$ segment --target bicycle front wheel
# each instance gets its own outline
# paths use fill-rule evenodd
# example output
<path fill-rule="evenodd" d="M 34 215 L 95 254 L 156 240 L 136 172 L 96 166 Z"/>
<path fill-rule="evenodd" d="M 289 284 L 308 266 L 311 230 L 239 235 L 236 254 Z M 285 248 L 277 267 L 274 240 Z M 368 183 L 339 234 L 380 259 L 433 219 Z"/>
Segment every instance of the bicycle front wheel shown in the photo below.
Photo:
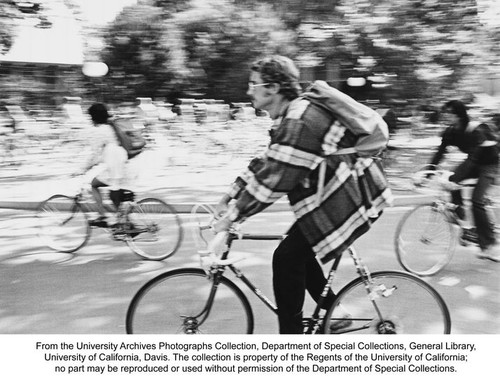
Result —
<path fill-rule="evenodd" d="M 128 220 L 132 225 L 127 242 L 130 248 L 138 255 L 146 259 L 153 260 L 163 260 L 173 255 L 177 250 L 182 242 L 183 232 L 181 221 L 174 208 L 161 200 L 153 198 L 147 198 L 137 202 L 127 215 Z"/>
<path fill-rule="evenodd" d="M 212 276 L 208 277 L 202 269 L 190 268 L 183 268 L 164 273 L 154 278 L 144 285 L 134 296 L 127 311 L 126 320 L 126 333 L 133 334 L 251 334 L 253 330 L 253 314 L 247 298 L 233 282 L 221 276 L 219 285 L 215 285 Z"/>
<path fill-rule="evenodd" d="M 454 252 L 457 239 L 452 224 L 447 221 L 446 215 L 434 204 L 423 204 L 416 207 L 408 212 L 401 220 L 397 226 L 394 241 L 397 259 L 401 266 L 406 270 L 412 273 L 422 276 L 426 276 L 435 274 L 444 268 L 450 261 Z"/>
<path fill-rule="evenodd" d="M 364 282 L 361 278 L 357 278 L 340 290 L 334 303 L 325 316 L 324 324 L 326 333 L 390 334 L 449 334 L 451 329 L 451 321 L 449 311 L 446 304 L 438 292 L 427 283 L 416 276 L 405 272 L 391 271 L 372 272 L 368 295 L 368 292 Z M 343 327 L 333 331 L 329 326 L 335 324 Z"/>
<path fill-rule="evenodd" d="M 47 246 L 60 252 L 72 253 L 83 247 L 87 242 L 90 236 L 90 227 L 88 223 L 87 218 L 80 205 L 71 197 L 63 195 L 54 195 L 41 203 L 38 207 L 36 215 L 38 224 L 38 235 Z"/>

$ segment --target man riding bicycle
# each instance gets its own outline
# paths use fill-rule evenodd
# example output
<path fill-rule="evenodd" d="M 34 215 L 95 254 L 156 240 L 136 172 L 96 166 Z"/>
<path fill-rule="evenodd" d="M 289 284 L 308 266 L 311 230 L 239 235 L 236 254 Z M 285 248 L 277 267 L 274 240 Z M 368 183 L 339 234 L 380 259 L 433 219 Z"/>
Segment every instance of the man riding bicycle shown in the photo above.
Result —
<path fill-rule="evenodd" d="M 466 159 L 456 167 L 453 173 L 448 180 L 457 184 L 466 179 L 477 178 L 477 183 L 474 187 L 471 200 L 473 217 L 477 232 L 480 251 L 477 257 L 491 260 L 500 263 L 500 247 L 497 243 L 493 223 L 488 214 L 487 206 L 488 202 L 487 197 L 498 176 L 499 152 L 498 144 L 491 127 L 486 124 L 477 124 L 471 123 L 465 105 L 457 100 L 451 100 L 443 106 L 441 115 L 449 126 L 442 134 L 442 142 L 430 163 L 435 168 L 443 158 L 448 146 L 455 146 L 468 155 Z M 451 190 L 452 202 L 457 206 L 456 215 L 461 219 L 466 219 L 461 190 Z"/>
<path fill-rule="evenodd" d="M 278 311 L 280 334 L 299 334 L 303 333 L 302 312 L 306 289 L 316 301 L 326 282 L 318 258 L 324 263 L 332 259 L 369 229 L 371 218 L 391 202 L 391 195 L 381 169 L 374 161 L 347 154 L 328 157 L 323 190 L 318 200 L 320 164 L 324 159 L 326 150 L 331 154 L 344 147 L 352 147 L 356 139 L 330 112 L 300 96 L 299 71 L 290 59 L 282 56 L 274 56 L 257 61 L 251 69 L 247 93 L 252 100 L 254 108 L 267 111 L 274 121 L 269 147 L 263 156 L 252 160 L 246 171 L 236 179 L 230 190 L 220 201 L 217 208 L 224 215 L 215 225 L 215 231 L 226 231 L 232 223 L 260 212 L 286 194 L 297 219 L 273 255 L 273 285 Z M 367 211 L 360 190 L 359 169 L 370 175 L 368 188 L 374 206 Z M 333 293 L 329 295 L 330 301 L 334 298 Z"/>

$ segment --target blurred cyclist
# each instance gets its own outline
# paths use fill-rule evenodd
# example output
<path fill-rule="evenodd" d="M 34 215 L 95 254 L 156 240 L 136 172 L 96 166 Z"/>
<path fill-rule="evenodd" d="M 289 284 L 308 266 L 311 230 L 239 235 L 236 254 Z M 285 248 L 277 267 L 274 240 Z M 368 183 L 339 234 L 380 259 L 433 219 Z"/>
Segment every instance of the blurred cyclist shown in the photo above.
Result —
<path fill-rule="evenodd" d="M 450 182 L 458 183 L 466 179 L 477 178 L 477 183 L 474 187 L 471 200 L 473 216 L 478 236 L 480 251 L 478 257 L 500 262 L 500 247 L 497 243 L 494 228 L 494 224 L 487 213 L 487 196 L 495 182 L 498 172 L 499 154 L 498 143 L 491 128 L 486 124 L 471 123 L 465 106 L 461 101 L 451 100 L 443 106 L 441 115 L 449 126 L 442 134 L 442 142 L 430 163 L 437 166 L 446 152 L 448 146 L 455 146 L 468 155 L 465 161 L 458 165 L 454 172 L 449 178 Z M 465 211 L 463 207 L 463 200 L 461 190 L 451 190 L 452 202 L 457 205 L 456 214 L 461 219 L 465 219 Z"/>
<path fill-rule="evenodd" d="M 104 206 L 102 195 L 100 191 L 101 187 L 110 187 L 110 196 L 116 208 L 119 204 L 119 193 L 123 186 L 126 175 L 127 152 L 120 144 L 114 129 L 108 122 L 110 116 L 105 105 L 100 103 L 95 103 L 87 110 L 96 129 L 92 134 L 92 152 L 84 171 L 86 171 L 99 164 L 100 168 L 99 172 L 95 178 L 91 181 L 92 191 L 99 215 L 97 219 L 90 221 L 91 226 L 104 227 L 108 226 L 106 214 L 107 210 Z"/>

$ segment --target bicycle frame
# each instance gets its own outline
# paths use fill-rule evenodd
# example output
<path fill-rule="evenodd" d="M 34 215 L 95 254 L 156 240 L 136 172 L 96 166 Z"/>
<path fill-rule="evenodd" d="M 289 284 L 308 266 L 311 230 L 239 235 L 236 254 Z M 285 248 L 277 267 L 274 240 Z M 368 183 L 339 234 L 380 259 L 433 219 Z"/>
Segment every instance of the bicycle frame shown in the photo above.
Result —
<path fill-rule="evenodd" d="M 208 309 L 209 312 L 209 306 L 213 300 L 213 296 L 219 279 L 223 274 L 226 266 L 233 272 L 235 276 L 241 280 L 269 309 L 275 313 L 277 313 L 277 306 L 258 288 L 245 276 L 243 272 L 232 264 L 226 265 L 217 265 L 213 267 L 210 273 L 215 276 L 214 287 L 207 303 Z M 221 254 L 221 260 L 227 259 L 234 240 L 259 240 L 268 241 L 281 240 L 285 237 L 282 235 L 271 235 L 249 234 L 245 234 L 239 235 L 231 231 L 228 235 L 226 243 L 227 249 Z"/>
<path fill-rule="evenodd" d="M 200 257 L 201 267 L 181 268 L 165 272 L 151 279 L 136 292 L 127 310 L 126 327 L 127 333 L 154 333 L 160 331 L 167 333 L 214 333 L 226 331 L 253 333 L 254 319 L 251 305 L 242 287 L 224 275 L 226 267 L 274 314 L 278 313 L 277 306 L 234 264 L 241 259 L 229 253 L 235 240 L 282 240 L 285 235 L 245 234 L 239 231 L 240 224 L 233 224 L 228 231 L 215 232 L 214 224 L 216 212 L 215 208 L 208 205 L 201 204 L 193 207 L 193 238 Z M 320 294 L 313 294 L 316 304 L 312 313 L 302 319 L 301 334 L 338 334 L 354 332 L 388 334 L 405 333 L 450 333 L 451 323 L 448 308 L 439 293 L 426 282 L 409 273 L 389 270 L 371 273 L 353 248 L 349 246 L 348 251 L 355 264 L 357 276 L 334 293 L 332 287 L 342 254 L 333 259 Z M 418 309 L 418 302 L 421 298 L 430 310 Z M 399 323 L 403 318 L 406 323 Z"/>
<path fill-rule="evenodd" d="M 214 264 L 210 270 L 210 276 L 213 276 L 213 285 L 206 304 L 200 313 L 192 318 L 195 320 L 203 315 L 203 319 L 198 322 L 199 326 L 208 318 L 214 301 L 218 285 L 227 267 L 246 285 L 249 290 L 273 312 L 277 314 L 278 308 L 268 297 L 245 276 L 243 272 L 232 264 Z M 339 254 L 334 260 L 329 272 L 326 283 L 311 316 L 303 318 L 304 334 L 314 334 L 320 328 L 321 312 L 331 288 L 343 254 Z M 369 270 L 364 264 L 353 247 L 349 247 L 347 250 L 353 260 L 357 273 L 361 277 L 370 300 L 374 307 L 379 318 L 382 319 L 382 315 L 375 301 L 375 297 L 370 296 L 374 290 L 371 287 L 371 278 Z M 221 260 L 227 259 L 234 240 L 260 240 L 267 241 L 284 239 L 284 235 L 238 234 L 231 232 L 228 235 L 226 242 L 227 249 L 224 250 L 221 256 Z M 362 327 L 355 329 L 346 330 L 343 332 L 350 332 L 369 328 L 371 320 L 366 319 L 367 324 Z M 390 292 L 393 290 L 383 289 L 383 292 Z"/>
<path fill-rule="evenodd" d="M 149 231 L 146 229 L 139 229 L 135 228 L 132 230 L 128 227 L 130 222 L 129 215 L 130 210 L 136 205 L 135 201 L 124 201 L 119 206 L 118 210 L 113 209 L 106 205 L 105 206 L 108 211 L 116 213 L 117 217 L 117 223 L 113 227 L 107 228 L 112 237 L 116 240 L 123 240 L 128 238 L 127 234 L 134 233 L 138 234 Z M 79 192 L 79 193 L 72 197 L 73 202 L 70 209 L 71 215 L 61 223 L 64 225 L 72 220 L 74 213 L 80 208 L 86 215 L 89 211 L 88 207 L 84 207 L 84 204 L 80 202 L 83 198 L 83 190 Z M 89 219 L 85 220 L 89 225 Z"/>
<path fill-rule="evenodd" d="M 452 188 L 446 188 L 447 185 L 444 185 L 438 181 L 451 172 L 440 169 L 438 166 L 432 165 L 435 166 L 435 170 L 428 170 L 418 171 L 416 178 L 420 177 L 422 178 L 427 175 L 436 176 L 433 179 L 425 181 L 417 186 L 423 189 L 434 189 L 437 193 L 433 202 L 437 207 L 438 211 L 445 215 L 448 223 L 459 226 L 458 227 L 463 231 L 468 229 L 466 223 L 459 218 L 457 216 L 453 211 L 456 206 L 448 200 L 449 198 L 450 191 L 455 190 L 463 191 L 465 189 L 475 188 L 476 183 L 475 179 L 467 179 L 457 185 L 449 181 L 449 186 L 456 185 Z M 496 203 L 489 195 L 486 199 L 487 207 L 494 208 Z"/>

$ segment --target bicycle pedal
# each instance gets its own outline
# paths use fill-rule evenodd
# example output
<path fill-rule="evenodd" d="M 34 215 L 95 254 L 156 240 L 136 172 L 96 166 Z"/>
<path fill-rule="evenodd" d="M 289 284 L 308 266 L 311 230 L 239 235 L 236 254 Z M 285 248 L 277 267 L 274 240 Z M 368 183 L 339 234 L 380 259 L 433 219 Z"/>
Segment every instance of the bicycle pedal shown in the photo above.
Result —
<path fill-rule="evenodd" d="M 463 229 L 460 239 L 460 241 L 468 245 L 468 243 L 478 244 L 478 238 L 477 233 L 473 227 L 469 227 Z"/>
<path fill-rule="evenodd" d="M 112 235 L 113 239 L 117 241 L 121 241 L 125 240 L 126 236 L 125 234 L 121 233 L 113 233 Z"/>

